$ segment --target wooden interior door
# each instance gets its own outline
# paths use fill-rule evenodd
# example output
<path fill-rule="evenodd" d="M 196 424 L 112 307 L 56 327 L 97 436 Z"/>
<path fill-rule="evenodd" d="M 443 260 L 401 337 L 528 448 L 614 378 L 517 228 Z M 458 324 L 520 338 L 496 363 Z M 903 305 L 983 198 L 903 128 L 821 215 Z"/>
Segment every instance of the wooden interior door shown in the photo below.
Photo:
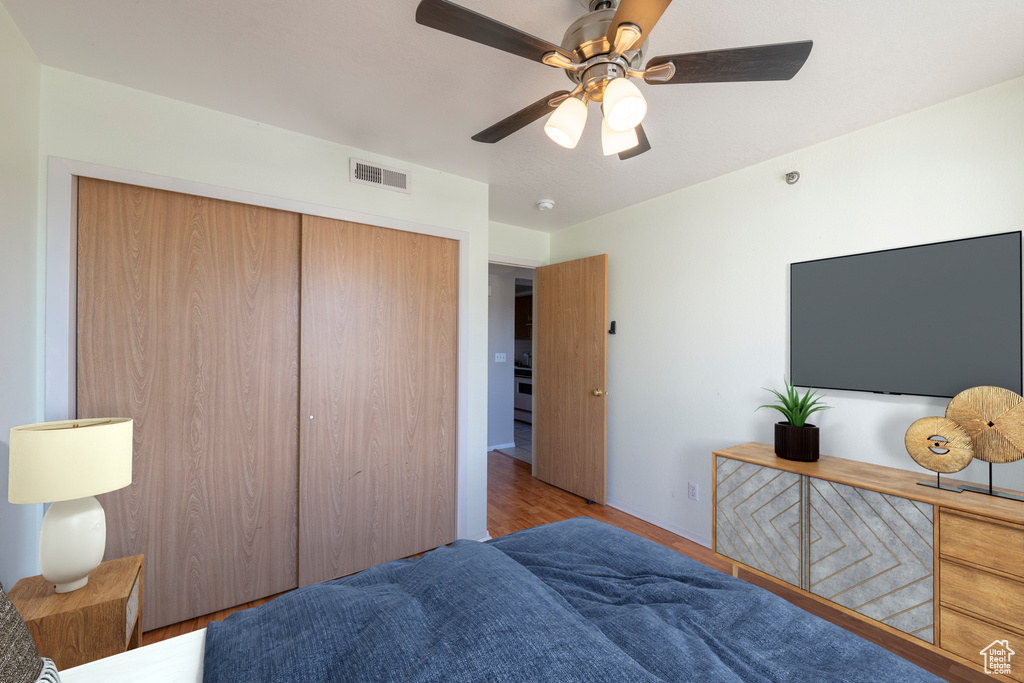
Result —
<path fill-rule="evenodd" d="M 295 214 L 84 178 L 79 180 L 77 416 L 83 417 L 121 416 L 134 418 L 133 482 L 129 487 L 99 497 L 107 518 L 107 559 L 145 553 L 143 629 L 148 630 L 255 600 L 296 586 L 298 397 L 299 216 Z"/>
<path fill-rule="evenodd" d="M 542 267 L 537 269 L 536 290 L 538 313 L 534 328 L 536 335 L 536 357 L 534 361 L 534 434 L 533 439 L 534 477 L 603 505 L 606 501 L 606 461 L 607 409 L 605 394 L 607 379 L 607 254 Z"/>
<path fill-rule="evenodd" d="M 304 585 L 353 573 L 377 564 L 449 543 L 455 538 L 455 482 L 457 357 L 457 286 L 458 242 L 442 238 L 310 216 L 302 216 L 302 249 L 299 584 Z"/>

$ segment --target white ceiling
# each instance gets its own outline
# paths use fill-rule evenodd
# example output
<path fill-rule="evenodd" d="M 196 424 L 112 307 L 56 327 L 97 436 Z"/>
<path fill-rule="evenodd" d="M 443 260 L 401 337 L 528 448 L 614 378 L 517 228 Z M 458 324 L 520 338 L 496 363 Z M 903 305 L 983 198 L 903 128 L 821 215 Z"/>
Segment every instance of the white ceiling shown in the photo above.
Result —
<path fill-rule="evenodd" d="M 812 39 L 815 45 L 804 68 L 792 81 L 651 86 L 640 83 L 650 107 L 644 126 L 654 149 L 627 162 L 601 155 L 596 109 L 576 150 L 559 148 L 545 136 L 540 121 L 491 146 L 471 141 L 469 137 L 548 93 L 567 88 L 569 82 L 559 70 L 415 24 L 416 0 L 0 0 L 44 64 L 189 102 L 485 182 L 489 185 L 491 220 L 541 230 L 555 230 L 951 98 L 1024 75 L 1024 0 L 861 0 L 841 2 L 814 0 L 696 0 L 672 3 L 652 33 L 647 56 Z M 567 26 L 586 11 L 577 0 L 461 0 L 460 4 L 556 44 Z M 538 212 L 536 202 L 544 197 L 556 200 L 553 211 Z"/>

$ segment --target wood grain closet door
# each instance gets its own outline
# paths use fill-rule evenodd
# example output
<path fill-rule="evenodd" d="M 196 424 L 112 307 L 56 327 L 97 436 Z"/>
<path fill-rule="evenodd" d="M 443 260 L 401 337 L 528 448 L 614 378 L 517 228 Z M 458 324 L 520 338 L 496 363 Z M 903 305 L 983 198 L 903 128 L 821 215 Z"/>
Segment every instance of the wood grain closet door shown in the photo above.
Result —
<path fill-rule="evenodd" d="M 79 180 L 78 275 L 78 416 L 127 416 L 135 419 L 133 485 L 100 497 L 108 522 L 106 558 L 146 554 L 144 629 L 149 630 L 296 587 L 297 508 L 299 215 L 272 210 L 83 178 Z"/>
<path fill-rule="evenodd" d="M 437 237 L 303 215 L 302 255 L 299 584 L 304 585 L 337 577 L 451 542 L 455 536 L 455 486 L 457 351 L 457 282 L 458 242 Z"/>

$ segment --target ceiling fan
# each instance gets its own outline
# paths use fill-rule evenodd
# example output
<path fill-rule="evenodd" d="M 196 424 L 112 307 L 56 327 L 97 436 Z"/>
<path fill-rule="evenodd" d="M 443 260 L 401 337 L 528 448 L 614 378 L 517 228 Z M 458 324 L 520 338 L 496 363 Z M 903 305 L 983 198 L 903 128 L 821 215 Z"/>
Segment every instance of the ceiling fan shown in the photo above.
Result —
<path fill-rule="evenodd" d="M 568 27 L 560 47 L 446 0 L 420 0 L 416 14 L 417 23 L 564 70 L 576 87 L 550 94 L 473 136 L 473 141 L 495 143 L 549 113 L 544 132 L 562 147 L 575 148 L 585 125 L 588 102 L 602 102 L 602 145 L 605 155 L 616 154 L 624 160 L 651 149 L 641 123 L 648 108 L 641 92 L 630 79 L 642 79 L 649 85 L 718 82 L 788 80 L 798 72 L 811 52 L 812 40 L 654 57 L 640 70 L 649 34 L 672 0 L 580 0 L 590 11 Z"/>

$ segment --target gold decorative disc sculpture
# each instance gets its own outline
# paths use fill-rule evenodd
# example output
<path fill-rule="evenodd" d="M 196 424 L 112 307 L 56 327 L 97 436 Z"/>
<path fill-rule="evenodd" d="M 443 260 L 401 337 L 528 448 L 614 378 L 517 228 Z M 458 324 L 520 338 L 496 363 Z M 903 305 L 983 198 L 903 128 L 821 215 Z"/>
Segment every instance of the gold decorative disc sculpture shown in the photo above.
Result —
<path fill-rule="evenodd" d="M 994 386 L 981 386 L 968 389 L 960 393 L 951 400 L 946 411 L 946 417 L 961 426 L 971 438 L 973 443 L 974 457 L 990 463 L 1005 463 L 1017 461 L 1024 457 L 1024 398 L 1012 391 Z"/>
<path fill-rule="evenodd" d="M 972 439 L 963 427 L 950 419 L 939 417 L 925 417 L 914 422 L 908 429 L 905 436 L 906 449 L 914 461 L 926 469 L 940 473 L 948 474 L 963 470 L 974 458 Z"/>

